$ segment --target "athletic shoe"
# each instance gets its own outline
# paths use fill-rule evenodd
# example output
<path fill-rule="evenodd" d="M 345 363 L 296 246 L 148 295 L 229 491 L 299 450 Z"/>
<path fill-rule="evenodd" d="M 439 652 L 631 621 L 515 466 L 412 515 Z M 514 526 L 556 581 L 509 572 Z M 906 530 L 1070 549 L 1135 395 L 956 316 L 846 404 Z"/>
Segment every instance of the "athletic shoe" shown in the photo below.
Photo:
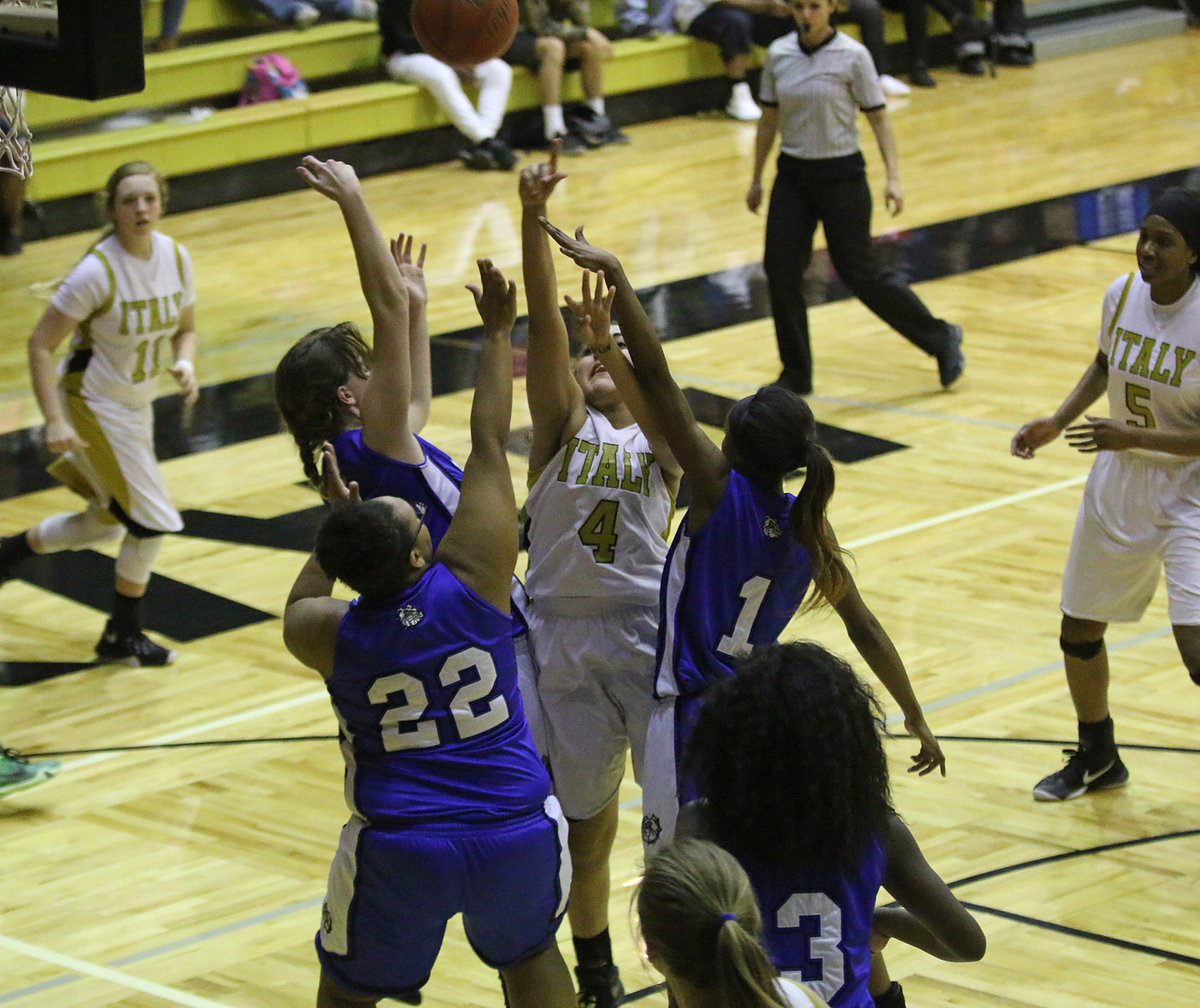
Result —
<path fill-rule="evenodd" d="M 957 325 L 951 325 L 949 341 L 945 349 L 937 355 L 939 377 L 942 387 L 947 389 L 957 381 L 961 376 L 965 367 L 965 358 L 962 350 L 963 332 L 962 327 Z"/>
<path fill-rule="evenodd" d="M 481 141 L 469 149 L 459 152 L 459 157 L 466 168 L 476 171 L 496 170 L 498 166 L 486 141 Z"/>
<path fill-rule="evenodd" d="M 1067 801 L 1081 796 L 1090 791 L 1120 787 L 1126 784 L 1129 778 L 1129 774 L 1115 747 L 1094 756 L 1089 750 L 1067 749 L 1063 751 L 1068 757 L 1066 765 L 1060 770 L 1043 778 L 1033 789 L 1033 795 L 1036 801 Z"/>
<path fill-rule="evenodd" d="M 59 772 L 61 766 L 58 760 L 45 760 L 33 761 L 9 749 L 4 749 L 0 758 L 0 796 L 29 788 L 50 778 Z"/>
<path fill-rule="evenodd" d="M 983 76 L 986 72 L 984 56 L 976 54 L 971 54 L 960 58 L 957 62 L 958 72 L 965 75 L 972 76 Z"/>
<path fill-rule="evenodd" d="M 576 966 L 574 970 L 579 988 L 578 999 L 579 1008 L 614 1008 L 622 1002 L 625 992 L 616 965 L 608 964 L 600 966 Z"/>
<path fill-rule="evenodd" d="M 518 163 L 518 156 L 502 141 L 496 137 L 484 139 L 483 143 L 491 156 L 497 169 L 507 171 L 512 169 Z"/>
<path fill-rule="evenodd" d="M 761 109 L 754 100 L 748 84 L 743 81 L 735 84 L 725 111 L 729 117 L 739 121 L 752 122 L 759 120 L 762 114 Z"/>
<path fill-rule="evenodd" d="M 586 142 L 577 134 L 572 130 L 567 132 L 558 134 L 555 139 L 559 139 L 560 145 L 559 152 L 564 155 L 571 156 L 577 156 L 583 154 L 588 148 Z"/>
<path fill-rule="evenodd" d="M 898 982 L 892 981 L 889 988 L 883 993 L 872 997 L 875 1008 L 906 1008 L 906 1003 L 902 987 Z"/>
<path fill-rule="evenodd" d="M 659 32 L 650 23 L 643 23 L 630 28 L 623 30 L 624 37 L 639 39 L 646 41 L 653 41 L 659 37 Z"/>
<path fill-rule="evenodd" d="M 936 86 L 936 80 L 932 77 L 926 64 L 922 63 L 913 63 L 910 69 L 909 77 L 914 86 L 925 88 L 931 88 Z"/>
<path fill-rule="evenodd" d="M 355 20 L 366 21 L 375 21 L 377 16 L 377 5 L 376 0 L 352 0 L 351 18 Z"/>
<path fill-rule="evenodd" d="M 882 74 L 879 78 L 881 86 L 885 96 L 892 97 L 901 97 L 911 94 L 911 88 L 898 79 L 888 74 Z"/>
<path fill-rule="evenodd" d="M 626 144 L 630 142 L 629 137 L 616 128 L 606 114 L 596 114 L 589 109 L 586 113 L 573 113 L 567 118 L 571 131 L 578 134 L 589 147 L 600 147 L 611 143 Z"/>
<path fill-rule="evenodd" d="M 22 250 L 22 237 L 12 233 L 7 233 L 0 240 L 0 255 L 7 256 L 14 256 L 20 254 Z"/>
<path fill-rule="evenodd" d="M 1034 65 L 1035 59 L 1033 48 L 1031 44 L 1027 46 L 1012 46 L 1002 45 L 998 47 L 996 55 L 996 62 L 1002 65 L 1018 67 L 1028 67 Z"/>
<path fill-rule="evenodd" d="M 309 27 L 315 23 L 319 18 L 320 14 L 319 10 L 308 3 L 302 2 L 293 11 L 290 19 L 293 25 L 299 29 L 304 29 Z"/>
<path fill-rule="evenodd" d="M 176 656 L 175 652 L 161 646 L 152 641 L 142 632 L 121 634 L 111 630 L 111 620 L 94 649 L 100 663 L 121 663 L 131 666 L 161 667 L 172 663 Z"/>

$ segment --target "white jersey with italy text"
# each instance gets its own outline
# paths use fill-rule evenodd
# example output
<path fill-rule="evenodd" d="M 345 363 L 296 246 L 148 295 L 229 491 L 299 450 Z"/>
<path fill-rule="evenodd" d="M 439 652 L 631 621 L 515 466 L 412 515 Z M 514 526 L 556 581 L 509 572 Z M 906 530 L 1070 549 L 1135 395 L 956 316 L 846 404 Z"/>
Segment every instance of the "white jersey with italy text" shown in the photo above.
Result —
<path fill-rule="evenodd" d="M 530 473 L 531 486 L 525 507 L 529 520 L 529 564 L 524 586 L 536 605 L 539 599 L 602 598 L 621 606 L 657 605 L 673 502 L 647 437 L 636 424 L 617 429 L 600 413 L 588 407 L 584 424 L 539 473 Z"/>

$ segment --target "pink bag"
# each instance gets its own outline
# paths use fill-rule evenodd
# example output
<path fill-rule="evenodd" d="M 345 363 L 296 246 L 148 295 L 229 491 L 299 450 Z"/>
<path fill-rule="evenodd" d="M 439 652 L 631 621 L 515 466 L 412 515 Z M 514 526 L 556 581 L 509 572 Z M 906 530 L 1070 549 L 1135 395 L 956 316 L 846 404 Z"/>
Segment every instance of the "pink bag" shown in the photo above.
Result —
<path fill-rule="evenodd" d="M 272 52 L 256 58 L 248 65 L 243 86 L 238 101 L 239 106 L 286 98 L 297 98 L 309 95 L 308 87 L 291 61 L 281 54 Z"/>

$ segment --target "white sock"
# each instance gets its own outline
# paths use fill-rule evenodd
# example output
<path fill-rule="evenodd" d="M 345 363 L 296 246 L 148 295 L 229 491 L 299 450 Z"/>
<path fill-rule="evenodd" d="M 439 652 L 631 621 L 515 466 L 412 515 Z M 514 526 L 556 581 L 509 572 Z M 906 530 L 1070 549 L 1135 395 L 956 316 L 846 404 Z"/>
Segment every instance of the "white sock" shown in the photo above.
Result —
<path fill-rule="evenodd" d="M 586 99 L 586 105 L 598 116 L 603 116 L 605 113 L 605 100 L 602 96 L 594 98 Z"/>
<path fill-rule="evenodd" d="M 562 105 L 543 106 L 543 117 L 545 135 L 548 140 L 558 135 L 567 133 Z"/>

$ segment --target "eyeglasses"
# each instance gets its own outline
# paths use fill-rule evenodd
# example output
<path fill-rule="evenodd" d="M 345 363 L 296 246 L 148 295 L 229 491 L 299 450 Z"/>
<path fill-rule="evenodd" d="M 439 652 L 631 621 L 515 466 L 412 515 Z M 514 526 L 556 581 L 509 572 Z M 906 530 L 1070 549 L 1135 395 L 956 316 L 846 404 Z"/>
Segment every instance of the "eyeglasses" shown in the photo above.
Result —
<path fill-rule="evenodd" d="M 418 502 L 412 504 L 414 511 L 418 516 L 418 523 L 413 535 L 413 543 L 415 545 L 419 537 L 421 530 L 425 525 L 428 508 L 424 503 Z"/>

